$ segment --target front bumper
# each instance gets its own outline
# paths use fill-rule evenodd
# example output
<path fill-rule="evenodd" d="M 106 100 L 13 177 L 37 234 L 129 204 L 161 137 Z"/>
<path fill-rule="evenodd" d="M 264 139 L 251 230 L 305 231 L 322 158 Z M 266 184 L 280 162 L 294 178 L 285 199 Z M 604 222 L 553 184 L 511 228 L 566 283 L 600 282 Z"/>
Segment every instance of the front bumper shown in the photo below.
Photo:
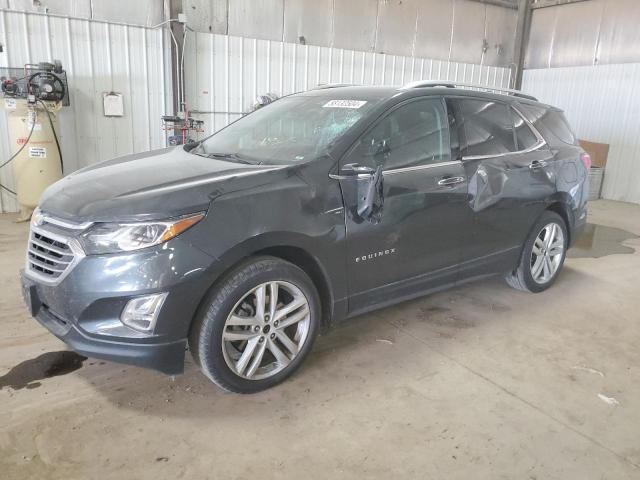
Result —
<path fill-rule="evenodd" d="M 23 296 L 32 315 L 41 324 L 76 352 L 90 357 L 123 363 L 157 370 L 170 375 L 183 373 L 186 344 L 186 339 L 166 343 L 146 344 L 126 342 L 115 340 L 111 341 L 90 337 L 75 325 L 53 313 L 41 300 L 38 295 L 38 287 L 22 274 L 22 282 Z"/>
<path fill-rule="evenodd" d="M 183 371 L 187 336 L 191 323 L 202 298 L 212 283 L 216 260 L 178 238 L 159 247 L 125 255 L 88 256 L 82 259 L 58 285 L 46 285 L 25 271 L 21 272 L 23 296 L 32 316 L 73 350 L 86 356 L 154 369 L 167 374 L 177 374 Z M 118 323 L 126 302 L 137 296 L 160 292 L 169 292 L 152 333 L 144 334 Z M 120 328 L 102 328 L 102 326 L 120 324 Z"/>

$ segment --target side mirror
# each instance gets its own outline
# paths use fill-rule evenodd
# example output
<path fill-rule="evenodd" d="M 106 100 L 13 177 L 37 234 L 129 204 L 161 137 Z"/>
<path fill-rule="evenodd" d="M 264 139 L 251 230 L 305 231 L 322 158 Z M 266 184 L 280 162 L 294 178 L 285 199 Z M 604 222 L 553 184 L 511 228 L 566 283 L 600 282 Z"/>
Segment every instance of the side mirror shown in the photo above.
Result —
<path fill-rule="evenodd" d="M 372 168 L 367 166 L 363 166 L 355 163 L 343 165 L 340 171 L 340 175 L 341 179 L 366 179 L 366 177 L 375 174 L 375 170 Z"/>
<path fill-rule="evenodd" d="M 368 220 L 372 223 L 379 223 L 383 200 L 383 182 L 382 167 L 379 166 L 370 176 L 366 183 L 359 188 L 358 193 L 357 213 L 360 218 Z"/>
<path fill-rule="evenodd" d="M 381 216 L 383 200 L 383 180 L 382 167 L 373 168 L 356 164 L 346 164 L 340 170 L 338 175 L 332 175 L 332 178 L 340 180 L 345 202 L 354 220 L 358 223 L 366 220 L 372 223 L 379 223 Z"/>

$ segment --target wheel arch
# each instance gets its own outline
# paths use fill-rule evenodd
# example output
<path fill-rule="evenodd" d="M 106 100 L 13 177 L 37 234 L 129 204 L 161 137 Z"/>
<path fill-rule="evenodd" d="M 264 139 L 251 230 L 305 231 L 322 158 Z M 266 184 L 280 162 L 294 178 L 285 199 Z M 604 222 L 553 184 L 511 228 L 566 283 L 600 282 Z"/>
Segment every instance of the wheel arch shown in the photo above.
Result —
<path fill-rule="evenodd" d="M 298 246 L 284 245 L 275 245 L 254 252 L 251 256 L 262 255 L 266 255 L 282 259 L 291 263 L 299 267 L 309 276 L 316 287 L 320 298 L 321 308 L 321 325 L 325 330 L 332 323 L 333 311 L 333 296 L 329 281 L 327 274 L 319 260 L 306 250 Z"/>
<path fill-rule="evenodd" d="M 551 211 L 558 214 L 564 220 L 568 236 L 567 245 L 571 245 L 574 239 L 574 235 L 573 228 L 575 223 L 574 220 L 574 213 L 571 207 L 570 199 L 565 198 L 563 195 L 558 195 L 550 201 L 550 202 L 547 206 L 546 211 Z"/>
<path fill-rule="evenodd" d="M 519 256 L 518 254 L 518 259 L 520 259 L 523 253 L 526 240 L 529 238 L 542 215 L 547 211 L 551 211 L 559 215 L 565 223 L 568 238 L 566 243 L 570 246 L 573 239 L 573 210 L 565 197 L 560 193 L 554 196 L 549 199 L 545 207 L 533 221 L 521 246 Z"/>
<path fill-rule="evenodd" d="M 218 258 L 217 267 L 211 274 L 212 278 L 211 284 L 201 299 L 195 314 L 191 321 L 190 331 L 195 320 L 213 292 L 225 278 L 227 274 L 243 262 L 248 261 L 251 257 L 264 256 L 270 256 L 287 261 L 301 268 L 311 279 L 319 294 L 321 305 L 321 329 L 326 330 L 340 314 L 335 307 L 336 292 L 330 274 L 319 256 L 313 253 L 312 244 L 314 239 L 298 234 L 292 234 L 288 232 L 280 233 L 267 233 L 250 238 L 228 250 L 225 254 Z"/>

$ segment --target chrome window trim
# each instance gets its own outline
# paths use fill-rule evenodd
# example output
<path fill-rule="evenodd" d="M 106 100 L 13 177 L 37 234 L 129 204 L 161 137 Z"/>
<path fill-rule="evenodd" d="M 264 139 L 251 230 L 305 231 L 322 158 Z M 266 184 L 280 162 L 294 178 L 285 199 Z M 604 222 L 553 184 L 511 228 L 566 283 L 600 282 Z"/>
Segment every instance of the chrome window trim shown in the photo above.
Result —
<path fill-rule="evenodd" d="M 537 129 L 529 121 L 515 105 L 507 102 L 500 102 L 505 103 L 508 108 L 512 108 L 522 119 L 535 135 L 538 140 L 536 144 L 526 149 L 511 152 L 507 152 L 489 155 L 470 155 L 462 157 L 462 161 L 479 160 L 495 158 L 499 158 L 511 155 L 531 153 L 547 145 L 547 142 Z M 472 98 L 474 99 L 478 99 L 482 100 L 482 97 Z M 515 126 L 514 128 L 514 135 L 515 133 Z"/>
<path fill-rule="evenodd" d="M 456 160 L 454 161 L 448 161 L 429 164 L 385 170 L 381 171 L 383 175 L 392 175 L 399 174 L 433 168 L 462 164 L 461 160 Z M 329 178 L 337 180 L 345 180 L 351 178 L 365 179 L 370 177 L 374 174 L 361 174 L 346 176 L 335 174 L 329 174 Z"/>
<path fill-rule="evenodd" d="M 351 179 L 355 178 L 362 179 L 370 178 L 373 174 L 365 174 L 349 175 L 329 174 L 329 178 L 333 179 L 334 180 L 344 180 Z"/>
<path fill-rule="evenodd" d="M 59 284 L 75 267 L 85 256 L 84 251 L 76 239 L 63 236 L 42 228 L 31 226 L 28 242 L 27 250 L 25 256 L 25 274 L 28 278 L 49 286 L 54 286 Z M 68 245 L 73 255 L 73 259 L 67 266 L 60 276 L 53 278 L 44 275 L 37 271 L 31 269 L 29 253 L 32 236 L 35 233 L 42 235 L 64 244 Z"/>
<path fill-rule="evenodd" d="M 463 163 L 459 160 L 455 160 L 453 161 L 448 161 L 429 164 L 407 167 L 399 168 L 395 169 L 383 170 L 383 175 L 391 175 L 410 172 L 417 171 L 425 169 L 436 168 L 440 167 L 461 164 Z"/>

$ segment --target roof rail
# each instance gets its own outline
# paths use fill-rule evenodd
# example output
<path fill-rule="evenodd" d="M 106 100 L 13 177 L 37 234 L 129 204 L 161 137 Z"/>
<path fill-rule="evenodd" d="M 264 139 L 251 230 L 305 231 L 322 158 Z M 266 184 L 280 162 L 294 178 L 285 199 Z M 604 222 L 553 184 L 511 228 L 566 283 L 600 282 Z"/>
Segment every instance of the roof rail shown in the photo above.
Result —
<path fill-rule="evenodd" d="M 539 101 L 536 97 L 524 93 L 518 90 L 509 89 L 484 85 L 445 81 L 420 80 L 418 81 L 411 82 L 401 87 L 401 89 L 423 88 L 430 87 L 460 88 L 467 89 L 475 89 L 503 94 L 511 95 L 535 101 Z"/>
<path fill-rule="evenodd" d="M 315 87 L 312 88 L 312 90 L 317 90 L 335 88 L 351 86 L 357 86 L 353 84 L 339 83 L 328 83 L 326 84 L 320 84 Z"/>

